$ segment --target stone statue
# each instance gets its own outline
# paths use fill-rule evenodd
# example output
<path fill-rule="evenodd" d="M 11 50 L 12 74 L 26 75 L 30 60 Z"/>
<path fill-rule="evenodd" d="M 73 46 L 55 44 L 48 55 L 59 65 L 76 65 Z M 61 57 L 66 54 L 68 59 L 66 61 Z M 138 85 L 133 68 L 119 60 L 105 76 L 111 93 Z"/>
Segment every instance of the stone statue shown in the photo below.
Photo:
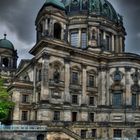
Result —
<path fill-rule="evenodd" d="M 58 70 L 59 69 L 55 69 L 53 76 L 53 79 L 55 83 L 59 83 L 60 79 L 60 74 Z"/>

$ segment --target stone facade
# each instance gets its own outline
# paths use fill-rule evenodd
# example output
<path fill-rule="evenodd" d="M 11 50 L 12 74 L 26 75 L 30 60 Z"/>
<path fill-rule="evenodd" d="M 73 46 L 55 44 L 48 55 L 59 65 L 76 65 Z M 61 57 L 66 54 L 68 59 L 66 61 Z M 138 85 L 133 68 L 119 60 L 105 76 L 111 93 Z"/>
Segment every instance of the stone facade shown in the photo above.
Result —
<path fill-rule="evenodd" d="M 140 82 L 139 78 L 140 74 L 140 56 L 132 53 L 125 53 L 125 44 L 124 42 L 126 33 L 119 15 L 112 19 L 106 15 L 102 15 L 98 16 L 98 12 L 93 11 L 89 13 L 85 11 L 72 14 L 72 9 L 66 13 L 64 9 L 55 3 L 52 2 L 48 3 L 46 2 L 39 12 L 36 19 L 37 41 L 34 47 L 29 51 L 35 57 L 31 60 L 22 60 L 20 64 L 14 80 L 9 89 L 9 93 L 12 95 L 12 99 L 16 104 L 13 113 L 13 124 L 29 124 L 46 125 L 48 130 L 40 140 L 48 139 L 49 140 L 61 140 L 102 139 L 106 140 L 118 138 L 131 138 L 131 139 L 140 137 L 140 85 L 139 87 Z M 104 3 L 106 7 L 110 7 L 110 4 Z M 95 0 L 94 1 L 98 5 Z"/>

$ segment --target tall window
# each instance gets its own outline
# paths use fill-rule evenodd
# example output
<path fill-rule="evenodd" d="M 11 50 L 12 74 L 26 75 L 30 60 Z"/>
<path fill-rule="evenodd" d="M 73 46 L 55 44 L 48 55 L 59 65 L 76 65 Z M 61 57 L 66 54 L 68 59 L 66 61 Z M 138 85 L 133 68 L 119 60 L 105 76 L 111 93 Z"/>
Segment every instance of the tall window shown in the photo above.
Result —
<path fill-rule="evenodd" d="M 136 94 L 132 94 L 132 109 L 136 109 L 137 101 Z"/>
<path fill-rule="evenodd" d="M 121 138 L 122 136 L 122 130 L 120 129 L 115 129 L 114 132 L 114 138 Z"/>
<path fill-rule="evenodd" d="M 77 112 L 72 112 L 72 122 L 76 122 L 77 120 Z"/>
<path fill-rule="evenodd" d="M 81 130 L 81 137 L 82 139 L 86 138 L 86 134 L 87 130 Z"/>
<path fill-rule="evenodd" d="M 89 105 L 94 106 L 94 97 L 89 97 Z"/>
<path fill-rule="evenodd" d="M 121 107 L 122 103 L 122 93 L 120 92 L 116 92 L 114 93 L 113 94 L 113 100 L 112 105 L 117 108 Z"/>
<path fill-rule="evenodd" d="M 109 51 L 110 49 L 110 36 L 108 34 L 106 37 L 106 50 Z"/>
<path fill-rule="evenodd" d="M 28 111 L 22 111 L 21 118 L 22 121 L 27 121 L 28 119 Z"/>
<path fill-rule="evenodd" d="M 90 87 L 94 87 L 95 82 L 94 84 L 95 81 L 94 80 L 95 77 L 93 75 L 89 75 L 88 82 L 88 86 Z"/>
<path fill-rule="evenodd" d="M 61 25 L 59 23 L 55 23 L 54 26 L 54 38 L 59 39 L 61 39 Z"/>
<path fill-rule="evenodd" d="M 86 32 L 82 32 L 81 39 L 81 46 L 82 48 L 86 48 L 87 46 L 87 36 Z"/>
<path fill-rule="evenodd" d="M 71 35 L 71 40 L 70 41 L 72 46 L 77 47 L 78 47 L 79 43 L 79 36 L 78 32 L 72 32 Z"/>
<path fill-rule="evenodd" d="M 38 81 L 41 81 L 42 77 L 41 76 L 41 68 L 38 72 Z"/>
<path fill-rule="evenodd" d="M 90 122 L 94 122 L 94 113 L 89 113 L 89 120 Z"/>
<path fill-rule="evenodd" d="M 96 129 L 92 129 L 92 137 L 95 138 L 96 136 Z"/>
<path fill-rule="evenodd" d="M 78 104 L 78 95 L 72 95 L 72 104 Z"/>
<path fill-rule="evenodd" d="M 53 120 L 56 121 L 60 121 L 60 111 L 54 111 L 54 116 Z"/>
<path fill-rule="evenodd" d="M 78 72 L 72 72 L 72 82 L 71 80 L 72 84 L 78 84 Z"/>
<path fill-rule="evenodd" d="M 137 132 L 137 138 L 140 138 L 140 129 L 138 129 Z"/>
<path fill-rule="evenodd" d="M 29 101 L 29 95 L 22 95 L 22 103 L 28 103 Z"/>

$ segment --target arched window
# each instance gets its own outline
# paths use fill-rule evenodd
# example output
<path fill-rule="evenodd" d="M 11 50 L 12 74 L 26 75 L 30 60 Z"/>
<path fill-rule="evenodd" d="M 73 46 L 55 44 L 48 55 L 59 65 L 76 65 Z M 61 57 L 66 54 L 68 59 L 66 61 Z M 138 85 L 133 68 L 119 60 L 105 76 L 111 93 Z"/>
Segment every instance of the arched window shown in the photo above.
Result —
<path fill-rule="evenodd" d="M 54 38 L 59 39 L 61 39 L 61 25 L 59 23 L 55 23 L 54 26 Z"/>
<path fill-rule="evenodd" d="M 2 63 L 2 67 L 8 67 L 9 63 L 9 62 L 8 58 L 3 58 Z"/>
<path fill-rule="evenodd" d="M 37 140 L 44 140 L 44 136 L 45 135 L 41 134 L 37 136 Z"/>

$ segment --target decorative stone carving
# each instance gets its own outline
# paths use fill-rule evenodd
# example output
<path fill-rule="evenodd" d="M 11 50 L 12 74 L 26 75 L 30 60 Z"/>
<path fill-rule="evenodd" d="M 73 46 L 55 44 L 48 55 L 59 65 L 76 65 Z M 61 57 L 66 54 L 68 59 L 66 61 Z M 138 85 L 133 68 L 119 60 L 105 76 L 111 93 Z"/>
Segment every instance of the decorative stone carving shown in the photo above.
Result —
<path fill-rule="evenodd" d="M 60 79 L 60 74 L 58 70 L 59 69 L 55 69 L 54 73 L 53 74 L 53 79 L 55 83 L 59 83 Z"/>
<path fill-rule="evenodd" d="M 131 86 L 131 89 L 133 93 L 138 93 L 140 90 L 140 86 L 137 84 L 135 84 Z"/>
<path fill-rule="evenodd" d="M 134 83 L 138 83 L 138 81 L 140 77 L 140 72 L 139 74 L 138 69 L 136 69 L 135 74 L 134 72 L 131 76 L 134 82 Z"/>
<path fill-rule="evenodd" d="M 120 72 L 118 68 L 116 68 L 116 70 L 113 75 L 113 80 L 116 82 L 120 82 L 122 80 L 123 76 L 121 72 Z"/>

